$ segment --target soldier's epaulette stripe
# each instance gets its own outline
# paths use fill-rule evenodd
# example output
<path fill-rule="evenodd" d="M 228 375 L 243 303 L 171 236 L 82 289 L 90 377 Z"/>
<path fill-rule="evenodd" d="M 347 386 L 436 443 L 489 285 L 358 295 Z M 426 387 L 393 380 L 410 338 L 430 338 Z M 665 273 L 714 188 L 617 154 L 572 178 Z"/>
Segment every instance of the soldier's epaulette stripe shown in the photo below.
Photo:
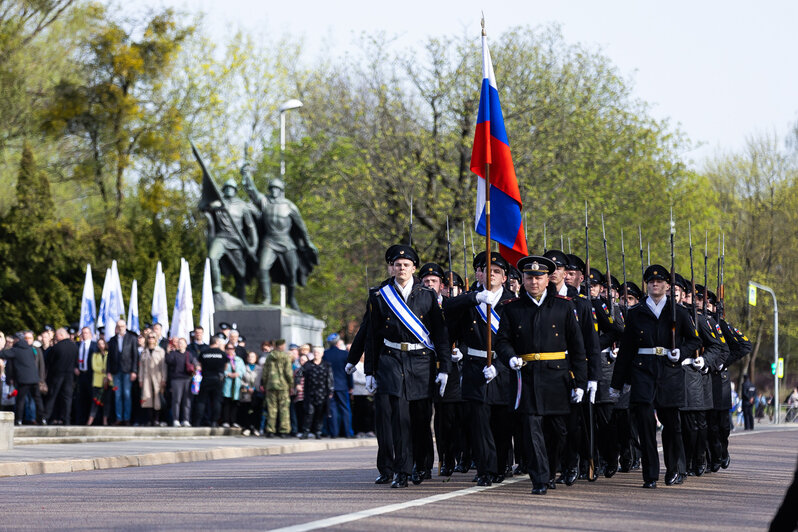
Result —
<path fill-rule="evenodd" d="M 571 297 L 559 294 L 558 294 L 554 297 L 561 299 L 563 299 L 567 301 L 571 301 L 572 299 Z"/>
<path fill-rule="evenodd" d="M 515 298 L 505 299 L 498 302 L 497 307 L 502 305 L 507 304 L 512 302 L 517 301 L 521 298 L 517 297 L 513 297 Z"/>
<path fill-rule="evenodd" d="M 579 292 L 578 296 L 584 299 L 588 299 L 587 298 L 584 294 L 580 293 Z"/>

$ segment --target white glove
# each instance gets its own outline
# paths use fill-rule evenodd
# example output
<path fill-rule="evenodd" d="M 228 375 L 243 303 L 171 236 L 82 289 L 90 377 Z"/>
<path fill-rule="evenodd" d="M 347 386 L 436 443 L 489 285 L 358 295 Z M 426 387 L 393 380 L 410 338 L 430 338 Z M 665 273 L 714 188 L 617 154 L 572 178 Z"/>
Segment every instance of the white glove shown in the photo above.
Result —
<path fill-rule="evenodd" d="M 614 360 L 616 359 L 619 351 L 619 348 L 617 347 L 610 350 L 609 356 Z"/>
<path fill-rule="evenodd" d="M 705 362 L 703 357 L 699 356 L 694 359 L 692 363 L 692 367 L 697 370 L 701 370 L 705 366 Z"/>
<path fill-rule="evenodd" d="M 367 375 L 366 378 L 366 384 L 365 386 L 367 391 L 371 394 L 372 394 L 376 391 L 377 387 L 377 385 L 375 377 L 371 375 Z"/>
<path fill-rule="evenodd" d="M 622 391 L 623 394 L 629 393 L 631 389 L 631 384 L 624 384 Z"/>
<path fill-rule="evenodd" d="M 492 293 L 485 289 L 477 293 L 476 299 L 479 304 L 490 304 L 492 300 Z"/>
<path fill-rule="evenodd" d="M 494 365 L 484 367 L 482 371 L 487 383 L 491 382 L 497 375 L 497 371 L 495 365 Z"/>
<path fill-rule="evenodd" d="M 722 371 L 724 368 L 725 366 L 722 362 L 718 367 L 718 371 Z"/>
<path fill-rule="evenodd" d="M 580 388 L 576 388 L 571 390 L 571 403 L 575 403 L 576 404 L 581 402 L 583 398 L 584 392 L 584 390 Z"/>
<path fill-rule="evenodd" d="M 671 351 L 670 351 L 668 355 L 667 354 L 669 360 L 674 363 L 679 362 L 680 358 L 680 351 L 678 348 Z"/>
<path fill-rule="evenodd" d="M 516 370 L 520 370 L 524 365 L 524 361 L 519 357 L 512 357 L 509 361 L 509 365 L 511 369 Z"/>
<path fill-rule="evenodd" d="M 587 388 L 586 388 L 589 393 L 589 397 L 590 403 L 595 403 L 595 399 L 597 391 L 597 381 L 588 381 L 587 386 Z"/>
<path fill-rule="evenodd" d="M 610 387 L 609 390 L 609 398 L 612 400 L 618 400 L 621 394 L 621 390 L 615 389 L 617 388 Z"/>
<path fill-rule="evenodd" d="M 452 356 L 451 357 L 453 362 L 458 362 L 463 359 L 463 355 L 459 348 L 454 348 L 452 352 Z"/>
<path fill-rule="evenodd" d="M 347 363 L 345 367 L 345 372 L 350 375 L 354 373 L 356 370 L 356 365 L 351 363 Z"/>
<path fill-rule="evenodd" d="M 441 397 L 443 397 L 448 379 L 448 374 L 444 373 L 438 373 L 437 378 L 436 376 L 435 382 L 440 384 L 440 388 L 439 393 Z"/>

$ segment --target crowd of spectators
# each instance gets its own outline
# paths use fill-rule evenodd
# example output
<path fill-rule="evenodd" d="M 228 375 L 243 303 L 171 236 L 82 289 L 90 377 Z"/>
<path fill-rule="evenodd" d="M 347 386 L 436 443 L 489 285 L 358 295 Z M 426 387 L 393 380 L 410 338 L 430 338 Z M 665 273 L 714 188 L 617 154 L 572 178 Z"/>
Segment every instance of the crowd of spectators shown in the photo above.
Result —
<path fill-rule="evenodd" d="M 27 330 L 6 336 L 0 331 L 0 409 L 15 412 L 15 424 L 65 425 L 169 426 L 180 427 L 203 426 L 239 427 L 245 436 L 318 438 L 374 436 L 373 397 L 366 391 L 362 359 L 353 375 L 346 374 L 345 368 L 349 345 L 336 333 L 327 336 L 327 347 L 287 344 L 284 340 L 265 341 L 257 350 L 250 349 L 237 327 L 222 323 L 207 345 L 202 342 L 204 330 L 198 326 L 188 338 L 166 338 L 159 324 L 145 327 L 139 334 L 129 331 L 125 319 L 115 323 L 115 334 L 107 343 L 100 333 L 96 339 L 89 327 L 79 331 L 45 326 L 39 335 Z"/>

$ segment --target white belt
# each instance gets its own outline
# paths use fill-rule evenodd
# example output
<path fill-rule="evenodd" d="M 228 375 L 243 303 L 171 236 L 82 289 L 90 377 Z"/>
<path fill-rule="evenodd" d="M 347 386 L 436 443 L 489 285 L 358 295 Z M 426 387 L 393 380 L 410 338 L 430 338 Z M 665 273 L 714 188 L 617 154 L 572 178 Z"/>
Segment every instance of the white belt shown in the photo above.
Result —
<path fill-rule="evenodd" d="M 408 343 L 402 342 L 400 343 L 392 342 L 384 338 L 384 345 L 388 347 L 402 351 L 412 351 L 426 349 L 425 345 L 420 343 Z"/>
<path fill-rule="evenodd" d="M 670 354 L 672 350 L 662 347 L 656 347 L 652 348 L 638 348 L 638 354 L 643 354 L 661 356 L 666 356 Z"/>
<path fill-rule="evenodd" d="M 487 358 L 487 351 L 483 350 L 473 349 L 475 348 L 468 347 L 467 350 L 467 354 L 470 356 L 481 358 Z"/>

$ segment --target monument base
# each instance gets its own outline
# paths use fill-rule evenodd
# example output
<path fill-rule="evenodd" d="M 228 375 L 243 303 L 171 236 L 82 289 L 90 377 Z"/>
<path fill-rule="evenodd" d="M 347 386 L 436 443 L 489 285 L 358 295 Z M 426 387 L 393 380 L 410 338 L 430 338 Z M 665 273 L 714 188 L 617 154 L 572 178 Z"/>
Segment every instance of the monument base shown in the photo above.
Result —
<path fill-rule="evenodd" d="M 223 322 L 236 323 L 238 329 L 246 338 L 248 350 L 259 352 L 261 343 L 266 340 L 271 341 L 283 338 L 287 343 L 319 345 L 323 345 L 322 336 L 326 323 L 311 315 L 288 308 L 271 305 L 230 304 L 234 298 L 228 294 L 216 294 L 214 297 L 216 309 L 214 315 L 214 325 Z"/>

